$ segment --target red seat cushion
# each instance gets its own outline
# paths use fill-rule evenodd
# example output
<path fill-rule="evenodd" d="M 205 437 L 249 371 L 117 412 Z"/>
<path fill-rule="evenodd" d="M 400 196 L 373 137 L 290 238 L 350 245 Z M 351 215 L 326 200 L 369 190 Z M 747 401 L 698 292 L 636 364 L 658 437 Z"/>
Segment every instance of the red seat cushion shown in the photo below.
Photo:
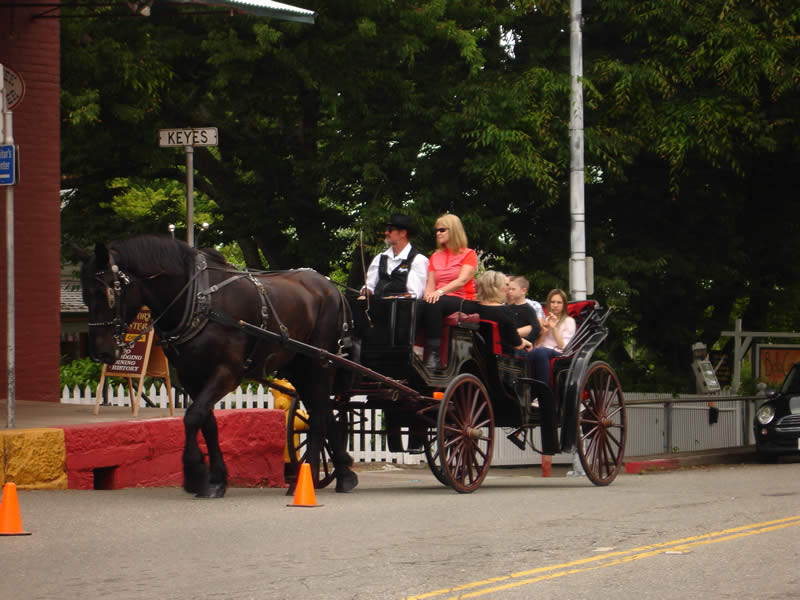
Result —
<path fill-rule="evenodd" d="M 467 314 L 460 312 L 456 312 L 448 315 L 444 317 L 441 337 L 440 356 L 440 361 L 443 368 L 447 365 L 449 353 L 449 330 L 451 326 L 456 326 L 460 323 L 476 323 L 480 322 L 480 317 L 477 313 Z"/>
<path fill-rule="evenodd" d="M 480 319 L 480 323 L 485 323 L 491 326 L 492 332 L 492 345 L 493 353 L 497 355 L 499 354 L 503 354 L 502 347 L 500 339 L 499 328 L 498 324 L 494 321 Z"/>

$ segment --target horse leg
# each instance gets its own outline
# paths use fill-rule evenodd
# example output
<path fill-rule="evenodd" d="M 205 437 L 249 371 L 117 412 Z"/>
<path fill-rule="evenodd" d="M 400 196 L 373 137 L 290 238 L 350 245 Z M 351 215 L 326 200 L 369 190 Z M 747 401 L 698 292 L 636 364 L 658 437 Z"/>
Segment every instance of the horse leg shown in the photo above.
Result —
<path fill-rule="evenodd" d="M 183 455 L 183 468 L 184 480 L 183 487 L 186 492 L 201 495 L 205 492 L 208 486 L 208 470 L 198 443 L 198 433 L 203 420 L 199 402 L 193 402 L 187 410 L 184 417 L 185 443 Z"/>
<path fill-rule="evenodd" d="M 203 496 L 209 498 L 220 498 L 224 497 L 227 487 L 227 468 L 225 464 L 219 443 L 217 422 L 212 409 L 209 413 L 206 419 L 201 426 L 201 430 L 208 449 L 209 465 L 209 474 L 206 492 Z"/>
<path fill-rule="evenodd" d="M 332 440 L 334 456 L 333 460 L 334 464 L 334 474 L 336 478 L 336 493 L 346 493 L 352 491 L 358 484 L 358 478 L 356 473 L 351 468 L 353 464 L 353 458 L 347 453 L 344 441 L 347 435 L 337 435 L 338 432 L 334 434 L 337 440 Z"/>
<path fill-rule="evenodd" d="M 358 484 L 357 474 L 352 470 L 353 460 L 346 450 L 347 432 L 347 423 L 346 416 L 341 414 L 339 420 L 333 419 L 333 409 L 331 405 L 329 393 L 325 389 L 319 398 L 324 399 L 324 406 L 321 412 L 325 419 L 327 426 L 327 438 L 330 444 L 333 455 L 334 473 L 336 480 L 336 493 L 346 493 L 352 491 Z"/>
<path fill-rule="evenodd" d="M 227 484 L 227 472 L 219 444 L 217 425 L 213 412 L 213 403 L 210 398 L 215 398 L 214 394 L 206 392 L 199 395 L 189 407 L 184 417 L 184 425 L 186 438 L 183 459 L 184 481 L 184 490 L 199 497 L 219 498 L 224 496 Z M 198 444 L 198 431 L 202 431 L 209 455 L 210 473 Z"/>
<path fill-rule="evenodd" d="M 330 369 L 321 366 L 313 361 L 302 359 L 296 362 L 295 369 L 289 378 L 295 383 L 296 389 L 309 411 L 308 452 L 308 462 L 316 484 L 322 455 L 325 450 L 326 436 L 331 446 L 333 456 L 334 474 L 337 481 L 336 492 L 349 492 L 357 486 L 358 480 L 356 473 L 351 468 L 353 461 L 346 451 L 346 431 L 341 431 L 339 425 L 334 422 L 330 399 L 330 390 L 334 372 Z M 295 481 L 291 483 L 287 495 L 294 494 Z"/>

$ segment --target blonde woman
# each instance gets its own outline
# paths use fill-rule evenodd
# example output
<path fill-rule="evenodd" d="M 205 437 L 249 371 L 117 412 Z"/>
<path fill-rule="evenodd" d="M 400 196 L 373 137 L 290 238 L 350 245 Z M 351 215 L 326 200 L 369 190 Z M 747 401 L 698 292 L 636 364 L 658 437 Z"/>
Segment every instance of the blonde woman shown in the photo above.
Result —
<path fill-rule="evenodd" d="M 548 294 L 546 304 L 548 313 L 542 326 L 542 332 L 533 349 L 528 356 L 531 377 L 549 384 L 550 380 L 550 360 L 562 353 L 576 332 L 576 321 L 567 314 L 568 297 L 562 289 L 553 289 Z"/>
<path fill-rule="evenodd" d="M 482 319 L 494 321 L 498 323 L 501 345 L 505 353 L 510 353 L 511 349 L 526 351 L 532 349 L 532 343 L 526 339 L 520 337 L 513 314 L 507 305 L 503 304 L 506 294 L 506 285 L 507 277 L 502 273 L 490 269 L 477 278 L 477 286 L 478 312 Z"/>
<path fill-rule="evenodd" d="M 476 252 L 468 247 L 468 240 L 461 221 L 455 214 L 443 214 L 436 220 L 435 231 L 437 249 L 430 257 L 428 268 L 428 277 L 424 295 L 423 314 L 423 321 L 427 339 L 427 355 L 424 366 L 429 369 L 441 369 L 439 362 L 440 339 L 443 316 L 449 314 L 465 310 L 464 306 L 470 307 L 469 313 L 474 309 L 475 290 L 474 277 L 478 264 Z"/>

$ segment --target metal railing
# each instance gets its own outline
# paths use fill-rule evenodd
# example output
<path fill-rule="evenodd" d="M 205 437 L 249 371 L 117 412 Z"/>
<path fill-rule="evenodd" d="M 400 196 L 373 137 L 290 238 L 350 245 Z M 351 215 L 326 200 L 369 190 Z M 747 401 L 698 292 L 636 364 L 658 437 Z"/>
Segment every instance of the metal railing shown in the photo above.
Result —
<path fill-rule="evenodd" d="M 625 404 L 627 408 L 660 406 L 663 414 L 663 453 L 670 454 L 676 451 L 688 450 L 693 448 L 681 447 L 675 443 L 675 432 L 676 406 L 706 404 L 708 412 L 716 408 L 719 412 L 718 417 L 725 413 L 733 413 L 734 427 L 738 429 L 735 439 L 729 440 L 728 447 L 732 447 L 749 445 L 752 437 L 751 425 L 753 416 L 752 404 L 766 400 L 764 395 L 746 396 L 700 395 L 662 396 L 656 396 L 644 398 L 634 398 L 643 394 L 629 393 L 626 397 Z M 691 422 L 695 432 L 700 428 L 696 418 Z M 629 416 L 629 433 L 631 419 Z M 708 426 L 713 427 L 709 420 Z M 631 455 L 630 451 L 625 455 Z"/>

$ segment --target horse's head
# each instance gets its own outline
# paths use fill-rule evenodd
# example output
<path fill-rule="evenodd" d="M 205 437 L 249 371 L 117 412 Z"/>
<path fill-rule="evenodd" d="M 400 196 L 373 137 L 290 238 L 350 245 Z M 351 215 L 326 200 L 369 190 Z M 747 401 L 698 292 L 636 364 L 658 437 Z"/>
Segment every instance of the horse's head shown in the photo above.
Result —
<path fill-rule="evenodd" d="M 124 337 L 127 327 L 134 319 L 143 302 L 140 288 L 130 274 L 124 272 L 118 265 L 113 252 L 105 244 L 97 243 L 94 254 L 83 251 L 78 252 L 82 261 L 81 276 L 83 299 L 89 310 L 89 338 L 90 354 L 93 360 L 111 364 L 120 356 L 124 343 Z"/>

